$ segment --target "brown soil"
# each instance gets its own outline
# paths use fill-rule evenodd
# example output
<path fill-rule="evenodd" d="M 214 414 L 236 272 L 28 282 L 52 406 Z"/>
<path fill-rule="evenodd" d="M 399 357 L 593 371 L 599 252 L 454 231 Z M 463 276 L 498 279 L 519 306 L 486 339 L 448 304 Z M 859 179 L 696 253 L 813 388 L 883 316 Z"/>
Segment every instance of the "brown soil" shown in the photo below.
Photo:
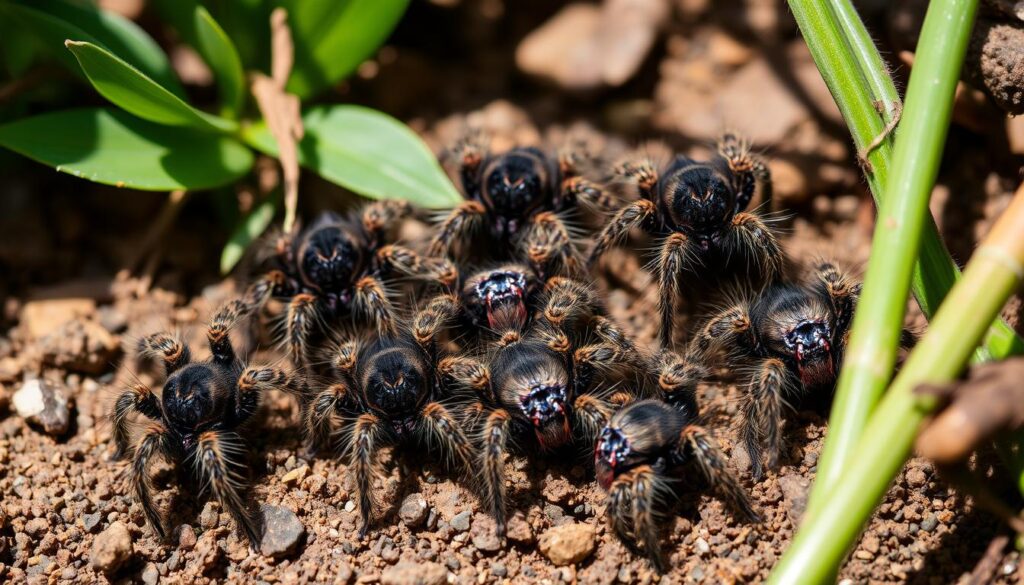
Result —
<path fill-rule="evenodd" d="M 159 205 L 159 197 L 112 197 L 113 190 L 89 187 L 33 169 L 10 176 L 0 203 L 0 275 L 4 273 L 0 376 L 0 579 L 11 582 L 51 583 L 90 582 L 397 582 L 392 567 L 405 562 L 439 564 L 451 583 L 521 582 L 646 583 L 660 579 L 634 557 L 605 529 L 603 495 L 587 469 L 588 453 L 567 464 L 515 457 L 508 462 L 516 514 L 507 543 L 496 546 L 472 492 L 408 453 L 397 455 L 380 493 L 391 507 L 365 541 L 355 540 L 357 520 L 343 463 L 324 458 L 303 460 L 295 405 L 283 394 L 269 397 L 253 434 L 253 500 L 295 511 L 307 534 L 295 551 L 276 559 L 249 552 L 224 511 L 181 490 L 169 465 L 157 466 L 158 503 L 177 527 L 169 544 L 154 538 L 125 484 L 125 463 L 113 462 L 107 418 L 112 397 L 131 371 L 158 386 L 125 352 L 142 335 L 161 329 L 184 331 L 201 357 L 203 325 L 212 308 L 235 292 L 235 281 L 216 278 L 216 258 L 223 241 L 211 204 L 193 199 L 160 247 L 163 256 L 140 270 L 154 279 L 115 275 L 115 268 L 135 264 L 135 251 Z M 787 250 L 799 261 L 826 256 L 856 270 L 867 259 L 872 216 L 847 137 L 782 2 L 749 2 L 746 9 L 711 8 L 699 0 L 676 0 L 672 24 L 631 85 L 596 95 L 570 94 L 525 80 L 514 73 L 513 44 L 552 12 L 541 3 L 527 2 L 503 17 L 495 2 L 438 2 L 454 9 L 414 2 L 414 14 L 460 37 L 459 60 L 423 40 L 422 27 L 402 26 L 387 58 L 344 90 L 346 99 L 366 102 L 410 121 L 436 149 L 450 140 L 466 120 L 488 126 L 500 144 L 556 139 L 573 126 L 615 151 L 655 135 L 681 150 L 705 144 L 725 125 L 739 128 L 769 152 L 777 182 Z M 901 474 L 839 576 L 846 583 L 965 583 L 984 556 L 995 583 L 1017 583 L 1024 577 L 1018 551 L 998 549 L 985 557 L 990 542 L 1008 531 L 943 480 L 928 462 L 914 458 Z M 825 425 L 822 411 L 799 405 L 784 427 L 788 445 L 778 472 L 749 487 L 766 520 L 756 527 L 735 522 L 720 501 L 699 492 L 682 502 L 663 543 L 673 566 L 667 582 L 756 582 L 764 579 L 790 541 L 814 473 Z M 1008 147 L 1001 118 L 989 116 L 985 133 L 954 127 L 933 210 L 956 258 L 964 259 L 1009 198 L 1020 159 Z M 655 337 L 653 290 L 635 255 L 620 251 L 605 265 L 618 267 L 605 275 L 612 316 L 649 346 Z M 71 397 L 71 429 L 56 439 L 27 424 L 9 404 L 15 390 L 40 375 Z M 552 527 L 574 523 L 592 525 L 597 535 L 595 550 L 575 566 L 556 567 L 540 552 L 539 539 Z M 109 577 L 94 569 L 94 541 L 118 521 L 126 526 L 132 542 L 124 568 Z M 701 389 L 709 424 L 728 449 L 738 390 L 726 383 Z M 338 206 L 337 189 L 305 177 L 304 211 Z M 397 511 L 422 496 L 427 518 L 411 528 Z M 255 361 L 278 360 L 278 353 L 256 352 Z M 911 302 L 911 324 L 924 322 Z M 418 96 L 427 90 L 436 97 L 425 105 Z M 465 511 L 472 514 L 466 531 L 459 517 Z"/>

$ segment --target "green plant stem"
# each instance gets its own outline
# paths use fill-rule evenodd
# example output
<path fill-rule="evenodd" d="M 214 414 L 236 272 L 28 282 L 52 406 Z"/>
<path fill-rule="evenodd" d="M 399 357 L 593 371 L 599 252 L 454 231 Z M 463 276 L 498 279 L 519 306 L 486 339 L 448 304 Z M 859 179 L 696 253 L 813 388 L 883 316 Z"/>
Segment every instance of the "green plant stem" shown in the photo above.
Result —
<path fill-rule="evenodd" d="M 769 579 L 771 584 L 824 583 L 831 579 L 891 482 L 908 458 L 921 423 L 938 405 L 936 396 L 913 393 L 918 384 L 947 382 L 959 375 L 986 331 L 988 322 L 997 315 L 1009 296 L 1018 288 L 1024 275 L 1024 192 L 1022 188 L 983 244 L 976 251 L 962 278 L 954 287 L 931 323 L 929 331 L 913 351 L 865 429 L 848 464 L 825 505 L 812 517 L 807 519 Z"/>
<path fill-rule="evenodd" d="M 881 198 L 869 262 L 832 411 L 828 440 L 822 453 L 813 499 L 817 500 L 833 489 L 867 420 L 889 382 L 899 349 L 906 297 L 910 287 L 924 225 L 929 217 L 928 204 L 940 162 L 951 113 L 955 88 L 977 6 L 977 0 L 938 0 L 930 5 L 923 26 L 915 64 L 908 86 L 905 109 L 893 151 L 891 172 L 883 186 L 885 196 Z M 819 505 L 817 501 L 808 506 L 811 514 L 817 513 Z"/>

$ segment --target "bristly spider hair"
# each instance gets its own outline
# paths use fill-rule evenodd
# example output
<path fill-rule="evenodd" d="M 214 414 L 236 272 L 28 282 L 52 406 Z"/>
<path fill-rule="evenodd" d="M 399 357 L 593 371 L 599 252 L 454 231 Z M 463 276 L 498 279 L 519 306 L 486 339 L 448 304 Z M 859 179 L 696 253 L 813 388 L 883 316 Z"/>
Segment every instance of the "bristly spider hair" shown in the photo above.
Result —
<path fill-rule="evenodd" d="M 740 482 L 726 464 L 726 460 L 715 441 L 705 429 L 697 424 L 696 398 L 691 392 L 685 400 L 677 393 L 675 406 L 658 399 L 641 400 L 627 405 L 614 414 L 599 435 L 595 450 L 595 465 L 598 482 L 608 492 L 607 515 L 610 527 L 632 553 L 646 556 L 657 571 L 663 574 L 667 568 L 658 538 L 663 521 L 680 496 L 678 488 L 682 480 L 695 471 L 746 521 L 759 522 L 760 518 Z M 663 376 L 679 365 L 679 360 L 671 359 L 663 364 Z"/>
<path fill-rule="evenodd" d="M 301 367 L 308 366 L 313 338 L 322 334 L 342 317 L 350 315 L 362 319 L 384 335 L 396 332 L 396 310 L 388 295 L 387 285 L 392 278 L 403 275 L 417 275 L 424 271 L 439 271 L 434 263 L 421 257 L 411 250 L 391 243 L 398 224 L 413 212 L 407 201 L 376 201 L 343 217 L 330 212 L 324 213 L 307 228 L 283 235 L 276 240 L 264 273 L 249 286 L 246 295 L 247 302 L 259 307 L 273 297 L 288 304 L 283 317 L 283 342 L 293 363 Z"/>
<path fill-rule="evenodd" d="M 612 404 L 646 392 L 649 362 L 626 335 L 595 307 L 577 295 L 586 287 L 568 279 L 558 279 L 549 285 L 544 302 L 528 328 L 512 327 L 498 334 L 489 355 L 482 357 L 463 355 L 442 360 L 441 372 L 449 379 L 467 392 L 469 401 L 462 410 L 465 427 L 477 438 L 477 463 L 482 500 L 494 516 L 499 535 L 505 532 L 507 514 L 504 455 L 512 449 L 522 448 L 543 453 L 555 451 L 572 444 L 583 445 L 589 450 L 599 431 L 611 416 Z M 434 326 L 441 326 L 449 319 L 433 319 Z M 453 306 L 446 315 L 457 314 Z"/>
<path fill-rule="evenodd" d="M 466 200 L 454 208 L 437 227 L 429 249 L 429 256 L 457 256 L 464 260 L 472 255 L 474 260 L 500 262 L 524 259 L 542 279 L 554 274 L 576 274 L 583 268 L 576 235 L 565 220 L 581 207 L 606 212 L 616 207 L 616 202 L 604 188 L 583 176 L 583 169 L 594 158 L 578 144 L 572 144 L 551 153 L 539 148 L 520 146 L 498 155 L 490 151 L 482 132 L 471 131 L 442 157 L 449 167 L 453 167 Z"/>
<path fill-rule="evenodd" d="M 674 338 L 674 316 L 679 293 L 692 293 L 694 288 L 706 287 L 724 279 L 739 278 L 749 284 L 770 282 L 781 276 L 784 263 L 783 253 L 775 235 L 764 219 L 753 212 L 746 211 L 759 183 L 765 203 L 771 198 L 771 178 L 767 165 L 750 150 L 749 144 L 732 133 L 726 133 L 719 141 L 716 155 L 706 162 L 679 155 L 661 169 L 647 156 L 627 159 L 614 169 L 616 175 L 636 186 L 640 198 L 619 211 L 596 238 L 587 263 L 591 266 L 612 246 L 625 237 L 631 228 L 637 227 L 660 239 L 658 258 L 654 264 L 658 280 L 661 323 L 660 340 L 663 348 L 670 348 Z"/>
<path fill-rule="evenodd" d="M 415 317 L 413 329 L 402 328 L 394 333 L 372 334 L 342 342 L 331 353 L 332 381 L 307 403 L 304 414 L 305 428 L 312 449 L 330 448 L 336 457 L 347 459 L 353 479 L 361 520 L 360 539 L 368 533 L 378 503 L 372 483 L 380 474 L 378 452 L 382 447 L 424 445 L 441 454 L 450 468 L 469 474 L 472 464 L 472 447 L 457 419 L 450 409 L 450 397 L 442 383 L 447 366 L 445 349 L 436 340 L 438 329 L 422 328 L 420 324 L 431 319 L 421 316 L 434 308 L 429 307 Z"/>
<path fill-rule="evenodd" d="M 143 338 L 139 345 L 140 355 L 163 363 L 167 378 L 159 395 L 138 381 L 121 393 L 115 402 L 112 414 L 115 459 L 129 458 L 131 462 L 129 474 L 134 493 L 149 523 L 161 538 L 166 538 L 166 531 L 151 496 L 152 490 L 148 467 L 156 456 L 188 466 L 200 480 L 204 491 L 209 491 L 232 516 L 254 548 L 260 541 L 259 518 L 245 505 L 247 445 L 240 433 L 258 408 L 261 395 L 272 388 L 300 394 L 301 382 L 281 368 L 268 366 L 248 366 L 236 355 L 228 334 L 235 324 L 249 313 L 251 306 L 241 301 L 234 301 L 221 307 L 207 327 L 207 338 L 212 355 L 208 362 L 192 362 L 190 349 L 179 339 L 163 332 Z M 132 413 L 139 413 L 150 422 L 136 442 L 132 440 Z"/>
<path fill-rule="evenodd" d="M 536 315 L 543 311 L 545 319 L 554 324 L 575 327 L 579 316 L 606 315 L 604 307 L 592 288 L 582 282 L 563 276 L 552 276 L 544 280 L 529 266 L 519 263 L 507 263 L 471 272 L 465 277 L 451 279 L 447 274 L 433 280 L 442 292 L 428 302 L 420 319 L 427 319 L 432 315 L 441 320 L 453 320 L 459 338 L 473 344 L 481 340 L 492 341 L 509 332 L 523 332 L 532 324 Z"/>
<path fill-rule="evenodd" d="M 832 392 L 844 357 L 853 313 L 861 291 L 861 283 L 830 262 L 822 262 L 801 282 L 779 282 L 761 290 L 741 295 L 708 319 L 698 330 L 690 345 L 687 356 L 707 367 L 720 360 L 740 375 L 739 385 L 742 390 L 739 438 L 750 456 L 752 477 L 760 481 L 765 470 L 777 468 L 783 439 L 780 431 L 784 405 L 795 404 L 809 393 Z M 904 345 L 913 344 L 913 336 L 905 330 L 903 340 Z"/>

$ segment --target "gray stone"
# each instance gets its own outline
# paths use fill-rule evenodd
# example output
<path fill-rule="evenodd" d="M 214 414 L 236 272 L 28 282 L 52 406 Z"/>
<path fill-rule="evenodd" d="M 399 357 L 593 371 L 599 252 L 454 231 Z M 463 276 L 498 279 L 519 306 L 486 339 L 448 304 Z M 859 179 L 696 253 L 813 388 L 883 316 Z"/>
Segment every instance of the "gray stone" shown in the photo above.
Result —
<path fill-rule="evenodd" d="M 409 528 L 416 528 L 423 524 L 427 518 L 428 512 L 428 507 L 425 499 L 419 492 L 406 497 L 403 501 L 399 511 L 399 517 Z"/>
<path fill-rule="evenodd" d="M 157 566 L 152 563 L 147 563 L 142 572 L 141 573 L 141 580 L 146 585 L 157 585 L 159 581 L 159 572 Z"/>
<path fill-rule="evenodd" d="M 99 512 L 95 512 L 82 515 L 83 528 L 90 533 L 94 533 L 99 527 L 103 516 Z"/>
<path fill-rule="evenodd" d="M 264 505 L 261 509 L 263 520 L 264 532 L 260 546 L 261 552 L 265 555 L 278 558 L 286 556 L 292 553 L 298 548 L 305 536 L 306 532 L 305 528 L 296 515 L 286 508 L 275 506 Z"/>
<path fill-rule="evenodd" d="M 459 532 L 467 532 L 470 528 L 470 522 L 472 514 L 470 510 L 467 510 L 455 515 L 450 522 L 450 526 L 455 530 Z"/>
<path fill-rule="evenodd" d="M 25 381 L 13 397 L 13 404 L 17 414 L 30 423 L 38 427 L 47 434 L 53 436 L 62 436 L 68 431 L 70 420 L 70 412 L 67 396 L 62 388 L 42 379 L 34 379 Z"/>

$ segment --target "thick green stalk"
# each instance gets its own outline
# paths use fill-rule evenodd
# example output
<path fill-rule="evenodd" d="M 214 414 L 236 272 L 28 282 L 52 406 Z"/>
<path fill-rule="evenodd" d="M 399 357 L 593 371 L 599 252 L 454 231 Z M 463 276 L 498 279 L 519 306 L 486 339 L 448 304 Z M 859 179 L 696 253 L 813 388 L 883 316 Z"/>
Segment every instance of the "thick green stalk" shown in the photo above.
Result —
<path fill-rule="evenodd" d="M 955 379 L 963 369 L 987 330 L 989 321 L 997 316 L 1008 298 L 1019 286 L 1024 275 L 1024 191 L 1022 187 L 987 239 L 975 253 L 962 278 L 954 287 L 932 321 L 928 332 L 914 350 L 866 427 L 844 472 L 824 505 L 802 525 L 793 542 L 773 571 L 769 583 L 777 585 L 823 583 L 830 581 L 891 482 L 901 469 L 910 454 L 921 423 L 938 406 L 936 396 L 916 395 L 913 390 L 922 383 L 940 383 Z"/>
<path fill-rule="evenodd" d="M 941 157 L 951 114 L 954 94 L 978 0 L 937 0 L 930 4 L 922 30 L 915 63 L 910 79 L 903 116 L 893 151 L 891 171 L 885 183 L 872 244 L 873 253 L 868 264 L 862 295 L 855 315 L 844 365 L 839 377 L 827 443 L 821 457 L 815 489 L 816 494 L 827 493 L 833 489 L 867 420 L 889 382 L 898 353 L 906 299 L 916 261 L 923 228 L 930 216 L 928 205 Z M 818 513 L 816 501 L 810 508 L 811 514 Z"/>

